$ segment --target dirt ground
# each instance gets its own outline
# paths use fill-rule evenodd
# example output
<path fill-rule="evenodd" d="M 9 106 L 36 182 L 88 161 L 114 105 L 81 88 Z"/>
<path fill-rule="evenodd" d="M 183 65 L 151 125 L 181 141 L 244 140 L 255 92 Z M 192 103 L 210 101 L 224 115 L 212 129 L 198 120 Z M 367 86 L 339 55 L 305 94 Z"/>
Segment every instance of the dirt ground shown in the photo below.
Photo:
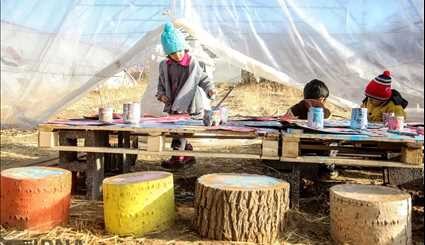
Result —
<path fill-rule="evenodd" d="M 46 233 L 37 234 L 26 231 L 20 231 L 1 229 L 0 236 L 5 239 L 60 239 L 81 240 L 86 244 L 227 244 L 226 242 L 202 240 L 191 227 L 191 218 L 193 214 L 192 200 L 196 178 L 204 174 L 220 172 L 253 173 L 273 176 L 277 170 L 268 167 L 260 161 L 227 159 L 197 159 L 197 164 L 187 170 L 174 173 L 177 216 L 175 224 L 168 230 L 154 233 L 143 237 L 119 237 L 108 234 L 104 229 L 102 202 L 87 201 L 81 196 L 74 196 L 72 200 L 70 221 L 67 226 L 56 228 Z M 332 181 L 326 180 L 313 182 L 305 178 L 300 204 L 300 210 L 289 210 L 287 227 L 275 244 L 332 244 L 329 232 L 329 206 L 328 189 L 331 185 L 341 183 L 383 184 L 381 171 L 377 170 L 373 171 L 341 169 L 339 177 Z M 247 115 L 270 116 L 283 114 L 289 106 L 297 102 L 301 97 L 302 92 L 272 83 L 264 84 L 245 84 L 238 86 L 226 102 L 227 107 L 231 110 L 231 115 Z M 58 153 L 37 149 L 37 129 L 28 130 L 4 129 L 1 133 L 1 169 L 31 165 L 51 165 L 57 162 Z M 122 103 L 131 100 L 139 100 L 146 86 L 142 83 L 138 87 L 118 90 L 103 90 L 91 92 L 75 104 L 67 108 L 55 117 L 62 118 L 79 117 L 95 113 L 100 103 L 100 96 L 113 102 L 114 107 L 118 109 Z M 414 244 L 423 244 L 423 222 L 424 215 L 423 192 L 415 194 L 413 213 L 413 228 Z M 163 158 L 153 157 L 140 157 L 133 171 L 152 170 L 161 170 L 160 162 Z M 346 108 L 340 108 L 333 105 L 329 105 L 334 114 L 340 117 L 347 117 L 349 112 Z M 218 97 L 225 93 L 226 86 L 218 86 Z M 242 150 L 252 151 L 255 146 L 245 145 L 233 147 L 242 147 Z M 203 145 L 202 147 L 219 147 L 221 146 Z"/>

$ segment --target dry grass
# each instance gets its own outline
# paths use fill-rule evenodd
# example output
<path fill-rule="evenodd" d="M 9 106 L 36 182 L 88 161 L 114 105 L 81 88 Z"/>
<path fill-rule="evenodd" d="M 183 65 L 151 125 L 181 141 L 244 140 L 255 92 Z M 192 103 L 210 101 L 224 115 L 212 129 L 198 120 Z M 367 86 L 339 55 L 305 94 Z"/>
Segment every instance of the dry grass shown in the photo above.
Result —
<path fill-rule="evenodd" d="M 141 81 L 136 86 L 128 87 L 124 87 L 113 89 L 109 89 L 102 87 L 90 92 L 84 97 L 52 118 L 80 118 L 83 116 L 87 116 L 97 114 L 98 108 L 101 107 L 110 106 L 114 108 L 114 111 L 118 112 L 122 111 L 122 104 L 128 102 L 139 102 L 147 86 L 146 82 Z"/>
<path fill-rule="evenodd" d="M 231 116 L 274 116 L 283 115 L 288 109 L 290 107 L 298 102 L 303 98 L 302 91 L 273 82 L 268 82 L 264 83 L 251 83 L 241 84 L 236 87 L 225 102 L 224 105 L 228 107 Z M 341 107 L 329 103 L 327 105 L 334 115 L 341 117 L 349 118 L 350 109 Z M 217 88 L 219 98 L 224 95 L 228 88 L 226 85 L 222 85 Z"/>

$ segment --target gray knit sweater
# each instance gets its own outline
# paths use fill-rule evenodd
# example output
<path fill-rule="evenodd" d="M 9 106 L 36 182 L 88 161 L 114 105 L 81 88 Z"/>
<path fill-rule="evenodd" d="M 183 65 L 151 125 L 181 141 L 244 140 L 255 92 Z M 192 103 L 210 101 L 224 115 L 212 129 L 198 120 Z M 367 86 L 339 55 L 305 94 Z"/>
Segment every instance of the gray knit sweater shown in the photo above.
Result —
<path fill-rule="evenodd" d="M 214 89 L 214 84 L 200 66 L 197 60 L 192 55 L 189 66 L 189 75 L 186 81 L 177 93 L 172 104 L 165 104 L 164 108 L 164 112 L 171 113 L 175 112 L 182 113 L 197 114 L 203 112 L 202 93 L 200 89 L 204 90 L 206 94 L 210 91 Z M 159 78 L 156 97 L 164 95 L 171 99 L 172 93 L 172 89 L 170 85 L 170 80 L 169 75 L 172 76 L 172 74 L 169 74 L 167 60 L 163 60 L 159 66 Z"/>

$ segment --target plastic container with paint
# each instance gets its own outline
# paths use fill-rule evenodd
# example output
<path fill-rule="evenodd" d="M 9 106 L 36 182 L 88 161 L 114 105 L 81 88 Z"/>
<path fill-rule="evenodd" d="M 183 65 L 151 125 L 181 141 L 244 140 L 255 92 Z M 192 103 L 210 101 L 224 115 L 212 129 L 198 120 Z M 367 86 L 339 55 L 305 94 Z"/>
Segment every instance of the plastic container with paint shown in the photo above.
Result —
<path fill-rule="evenodd" d="M 98 115 L 99 113 L 99 121 L 108 122 L 113 122 L 113 108 L 109 107 L 105 107 L 103 108 L 99 108 Z"/>
<path fill-rule="evenodd" d="M 324 127 L 324 113 L 323 108 L 319 107 L 310 107 L 308 113 L 308 126 L 312 128 L 316 128 L 321 129 Z"/>
<path fill-rule="evenodd" d="M 388 120 L 388 129 L 391 130 L 403 130 L 404 128 L 404 117 L 391 116 Z"/>
<path fill-rule="evenodd" d="M 395 113 L 391 112 L 392 113 L 387 113 L 385 112 L 382 114 L 383 118 L 382 117 L 385 128 L 386 127 L 388 127 L 388 122 L 390 117 L 395 116 Z"/>
<path fill-rule="evenodd" d="M 368 123 L 368 118 L 367 120 L 368 113 L 367 108 L 352 108 L 351 120 L 350 127 L 354 129 L 367 129 Z"/>

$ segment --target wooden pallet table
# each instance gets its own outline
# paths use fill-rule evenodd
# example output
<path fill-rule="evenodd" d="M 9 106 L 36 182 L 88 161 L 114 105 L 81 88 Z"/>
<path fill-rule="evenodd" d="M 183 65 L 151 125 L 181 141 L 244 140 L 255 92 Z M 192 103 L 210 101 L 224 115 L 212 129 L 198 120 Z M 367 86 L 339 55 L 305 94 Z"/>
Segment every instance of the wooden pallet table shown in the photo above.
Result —
<path fill-rule="evenodd" d="M 39 124 L 39 147 L 49 150 L 59 151 L 60 157 L 60 165 L 65 168 L 76 171 L 86 171 L 87 198 L 92 199 L 99 199 L 101 194 L 101 184 L 104 177 L 105 161 L 107 157 L 119 155 L 122 157 L 123 173 L 127 171 L 138 155 L 183 156 L 191 156 L 209 158 L 263 159 L 274 160 L 279 160 L 280 132 L 272 129 L 264 130 L 259 130 L 250 129 L 238 131 L 225 130 L 200 126 L 188 126 L 164 123 L 160 124 L 140 124 L 136 126 L 124 124 L 120 124 L 101 126 L 74 126 L 59 124 Z M 178 135 L 189 139 L 215 139 L 224 147 L 229 140 L 249 141 L 260 146 L 257 151 L 247 153 L 238 151 L 224 152 L 213 148 L 205 151 L 174 151 L 165 144 Z M 78 151 L 87 153 L 87 164 L 80 163 L 77 158 Z M 113 138 L 117 140 L 115 144 L 110 144 Z"/>
<path fill-rule="evenodd" d="M 110 159 L 118 159 L 117 164 L 123 172 L 128 171 L 130 165 L 134 163 L 138 155 L 144 154 L 149 155 L 170 156 L 175 155 L 211 158 L 225 158 L 270 160 L 287 169 L 291 169 L 287 179 L 291 184 L 291 207 L 297 207 L 299 198 L 300 167 L 308 165 L 321 164 L 366 167 L 380 167 L 385 169 L 387 173 L 402 169 L 416 171 L 423 171 L 423 136 L 415 138 L 411 137 L 391 134 L 379 137 L 360 135 L 304 133 L 300 134 L 288 133 L 274 129 L 264 129 L 252 130 L 248 127 L 244 130 L 223 130 L 201 126 L 180 125 L 171 123 L 143 123 L 136 126 L 121 124 L 102 126 L 73 126 L 58 124 L 39 124 L 39 146 L 51 150 L 56 150 L 60 152 L 60 162 L 63 167 L 72 170 L 81 170 L 87 172 L 87 193 L 89 199 L 96 199 L 100 197 L 100 184 L 103 179 L 105 166 Z M 213 139 L 224 147 L 231 140 L 251 141 L 259 146 L 256 151 L 244 152 L 235 148 L 228 152 L 224 152 L 213 148 L 203 151 L 173 151 L 166 143 L 177 135 L 183 136 L 189 140 L 194 139 Z M 87 153 L 87 164 L 83 164 L 77 160 L 78 151 Z M 391 173 L 386 176 L 397 176 Z M 391 184 L 391 180 L 386 181 Z"/>
<path fill-rule="evenodd" d="M 391 172 L 398 171 L 404 172 L 411 176 L 418 176 L 422 174 L 423 179 L 423 136 L 417 137 L 404 136 L 395 134 L 388 133 L 385 136 L 375 137 L 364 135 L 325 134 L 313 133 L 288 133 L 282 131 L 281 146 L 282 155 L 280 161 L 287 169 L 287 164 L 290 163 L 292 169 L 291 178 L 287 181 L 291 182 L 291 207 L 298 207 L 299 191 L 299 182 L 301 177 L 299 167 L 311 164 L 319 164 L 364 167 L 382 167 L 389 178 L 384 175 L 384 181 L 389 184 L 400 184 L 391 179 Z"/>
<path fill-rule="evenodd" d="M 282 155 L 280 160 L 284 162 L 301 163 L 331 164 L 348 166 L 350 165 L 370 167 L 386 167 L 409 168 L 423 168 L 423 137 L 419 138 L 389 134 L 386 136 L 375 137 L 364 135 L 323 134 L 306 133 L 300 134 L 293 134 L 282 132 Z"/>

